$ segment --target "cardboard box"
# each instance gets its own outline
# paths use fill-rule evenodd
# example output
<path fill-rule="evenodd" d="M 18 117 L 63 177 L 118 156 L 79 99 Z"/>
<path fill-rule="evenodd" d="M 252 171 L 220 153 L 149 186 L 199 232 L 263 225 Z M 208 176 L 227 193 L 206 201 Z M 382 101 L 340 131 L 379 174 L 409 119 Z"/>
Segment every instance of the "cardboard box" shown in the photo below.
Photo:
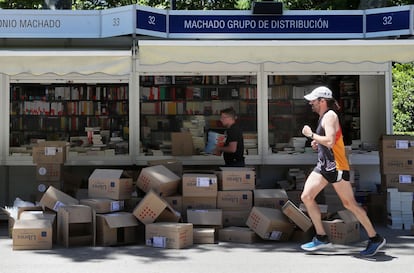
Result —
<path fill-rule="evenodd" d="M 164 199 L 173 209 L 181 214 L 183 214 L 183 197 L 180 195 L 175 195 L 173 196 L 169 196 L 163 197 Z"/>
<path fill-rule="evenodd" d="M 187 222 L 191 223 L 194 225 L 199 225 L 218 226 L 222 226 L 222 218 L 223 220 L 222 214 L 222 210 L 220 209 L 188 209 L 187 212 Z"/>
<path fill-rule="evenodd" d="M 216 243 L 215 236 L 215 229 L 213 228 L 204 228 L 196 227 L 198 228 L 193 228 L 193 243 L 196 244 L 212 244 Z"/>
<path fill-rule="evenodd" d="M 253 205 L 253 195 L 252 191 L 248 190 L 238 190 L 240 191 L 233 190 L 229 190 L 227 191 L 218 191 L 217 200 L 217 208 L 223 209 L 234 210 L 242 210 L 251 209 Z"/>
<path fill-rule="evenodd" d="M 52 242 L 55 243 L 57 238 L 57 226 L 56 213 L 51 211 L 43 211 L 41 207 L 20 207 L 18 210 L 17 220 L 48 220 L 51 222 L 52 228 Z"/>
<path fill-rule="evenodd" d="M 95 169 L 88 179 L 88 194 L 90 198 L 108 198 L 116 200 L 123 200 L 131 198 L 131 195 L 133 191 L 133 179 L 125 171 L 118 169 Z"/>
<path fill-rule="evenodd" d="M 112 212 L 121 211 L 124 209 L 124 200 L 114 200 L 106 198 L 92 198 L 88 199 L 83 199 L 79 200 L 79 204 L 89 206 L 94 209 L 96 213 L 108 213 Z"/>
<path fill-rule="evenodd" d="M 288 241 L 294 229 L 294 227 L 283 213 L 278 209 L 269 208 L 263 207 L 253 207 L 249 215 L 246 225 L 258 234 L 258 236 L 265 240 Z"/>
<path fill-rule="evenodd" d="M 242 167 L 221 167 L 219 174 L 219 189 L 224 191 L 225 190 L 251 190 L 255 189 L 255 184 L 256 174 L 254 168 Z"/>
<path fill-rule="evenodd" d="M 391 174 L 395 173 L 402 174 L 413 174 L 414 176 L 414 155 L 412 156 L 390 156 L 386 155 L 380 157 L 380 169 L 382 174 Z"/>
<path fill-rule="evenodd" d="M 300 210 L 294 203 L 289 200 L 288 200 L 282 208 L 282 212 L 291 220 L 301 229 L 304 231 L 308 231 L 313 225 L 311 219 Z"/>
<path fill-rule="evenodd" d="M 78 200 L 59 190 L 58 190 L 52 186 L 49 186 L 49 187 L 43 195 L 39 203 L 41 206 L 46 207 L 56 212 L 58 212 L 59 208 L 69 205 L 75 205 L 80 204 Z"/>
<path fill-rule="evenodd" d="M 250 212 L 251 209 L 241 210 L 228 210 L 224 209 L 222 210 L 223 218 L 223 225 L 224 227 L 233 226 L 239 226 L 243 227 L 246 226 L 246 223 L 249 216 Z"/>
<path fill-rule="evenodd" d="M 182 196 L 183 204 L 183 210 L 186 214 L 187 209 L 216 209 L 217 207 L 217 198 L 215 197 L 188 197 L 184 196 L 183 198 Z"/>
<path fill-rule="evenodd" d="M 179 185 L 181 181 L 180 177 L 166 167 L 162 165 L 154 165 L 156 166 L 146 167 L 142 169 L 139 175 L 136 183 L 139 188 L 145 192 L 147 192 L 151 189 L 155 192 L 162 196 L 170 196 L 176 194 L 178 190 Z"/>
<path fill-rule="evenodd" d="M 56 164 L 38 163 L 36 167 L 36 179 L 39 181 L 61 181 L 62 177 L 62 164 Z"/>
<path fill-rule="evenodd" d="M 325 230 L 331 242 L 337 244 L 343 244 L 352 243 L 360 240 L 360 223 L 356 218 L 350 211 L 346 210 L 341 210 L 343 211 L 338 211 L 338 215 L 342 218 L 341 219 L 327 220 L 322 221 Z"/>
<path fill-rule="evenodd" d="M 189 156 L 193 155 L 194 149 L 193 141 L 191 133 L 185 132 L 172 132 L 171 134 L 172 148 L 172 155 L 175 156 Z"/>
<path fill-rule="evenodd" d="M 52 239 L 53 235 L 52 228 L 52 224 L 50 220 L 44 219 L 32 219 L 28 220 L 17 220 L 15 221 L 12 233 L 13 243 L 13 250 L 37 250 L 52 249 Z"/>
<path fill-rule="evenodd" d="M 83 205 L 72 205 L 68 206 L 64 206 L 59 208 L 57 215 L 57 231 L 58 229 L 57 239 L 58 243 L 66 247 L 77 246 L 95 246 L 96 234 L 96 216 L 94 211 L 91 207 Z"/>
<path fill-rule="evenodd" d="M 383 156 L 398 157 L 402 156 L 403 157 L 407 156 L 410 157 L 414 160 L 414 136 L 402 135 L 382 135 L 380 141 L 381 145 L 380 148 L 380 152 Z"/>
<path fill-rule="evenodd" d="M 51 163 L 52 164 L 63 164 L 66 160 L 66 155 L 67 143 L 63 141 L 43 141 L 45 142 L 40 142 L 32 148 L 32 152 L 33 162 L 39 164 Z"/>
<path fill-rule="evenodd" d="M 185 248 L 189 247 L 193 245 L 193 225 L 190 223 L 170 223 L 161 222 L 157 223 L 146 224 L 145 233 L 146 245 L 155 247 L 166 248 L 178 249 Z"/>
<path fill-rule="evenodd" d="M 399 191 L 414 192 L 414 174 L 383 174 L 381 177 L 381 183 L 384 189 L 385 188 L 397 188 Z"/>
<path fill-rule="evenodd" d="M 179 213 L 172 208 L 168 203 L 157 194 L 154 191 L 150 190 L 134 209 L 133 214 L 138 220 L 145 224 L 149 224 L 157 221 L 169 221 L 178 222 L 181 217 Z"/>
<path fill-rule="evenodd" d="M 255 189 L 253 192 L 254 200 L 254 204 L 252 205 L 259 207 L 264 207 L 277 209 L 281 209 L 283 206 L 288 200 L 288 196 L 285 190 L 283 189 Z"/>
<path fill-rule="evenodd" d="M 227 227 L 219 230 L 219 241 L 226 242 L 241 243 L 250 244 L 255 242 L 259 239 L 257 235 L 254 231 L 247 227 L 237 227 L 233 226 L 231 227 Z"/>
<path fill-rule="evenodd" d="M 217 183 L 217 176 L 214 174 L 192 173 L 184 173 L 182 177 L 182 189 L 184 197 L 217 197 L 218 186 Z"/>
<path fill-rule="evenodd" d="M 181 177 L 183 173 L 183 166 L 182 162 L 177 159 L 173 158 L 171 159 L 153 160 L 151 160 L 147 162 L 148 166 L 162 165 L 164 166 L 173 172 L 178 176 Z"/>
<path fill-rule="evenodd" d="M 109 246 L 129 244 L 136 243 L 138 239 L 138 228 L 139 223 L 132 213 L 124 212 L 114 212 L 116 213 L 100 214 L 96 214 L 96 244 L 102 246 Z"/>

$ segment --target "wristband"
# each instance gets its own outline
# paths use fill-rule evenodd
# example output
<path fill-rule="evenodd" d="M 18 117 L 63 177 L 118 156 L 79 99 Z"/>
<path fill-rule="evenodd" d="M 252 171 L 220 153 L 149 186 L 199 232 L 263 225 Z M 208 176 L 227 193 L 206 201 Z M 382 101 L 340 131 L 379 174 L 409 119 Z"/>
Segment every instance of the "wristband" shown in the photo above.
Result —
<path fill-rule="evenodd" d="M 310 137 L 312 140 L 314 135 L 314 134 L 313 131 Z"/>

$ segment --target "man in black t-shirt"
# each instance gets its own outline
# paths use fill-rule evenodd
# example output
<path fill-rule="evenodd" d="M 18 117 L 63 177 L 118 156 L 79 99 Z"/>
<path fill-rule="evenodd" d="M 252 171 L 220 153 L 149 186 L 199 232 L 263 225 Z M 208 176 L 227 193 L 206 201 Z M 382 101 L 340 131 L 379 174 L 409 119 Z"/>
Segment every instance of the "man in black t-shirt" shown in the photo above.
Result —
<path fill-rule="evenodd" d="M 225 166 L 230 167 L 245 167 L 244 154 L 244 147 L 243 136 L 242 131 L 236 122 L 236 113 L 233 108 L 227 108 L 220 111 L 220 120 L 223 125 L 226 129 L 225 133 L 226 139 L 224 145 L 217 144 L 215 151 L 216 156 L 222 154 L 225 162 Z"/>

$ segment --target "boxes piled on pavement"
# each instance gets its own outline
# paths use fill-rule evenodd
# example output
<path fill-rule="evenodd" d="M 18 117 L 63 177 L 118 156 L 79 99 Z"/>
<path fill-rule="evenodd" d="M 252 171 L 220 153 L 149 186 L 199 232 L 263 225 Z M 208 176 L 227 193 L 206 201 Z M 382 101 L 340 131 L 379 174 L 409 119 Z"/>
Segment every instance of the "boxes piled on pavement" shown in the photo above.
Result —
<path fill-rule="evenodd" d="M 44 141 L 37 143 L 32 149 L 32 153 L 33 161 L 36 165 L 36 172 L 37 192 L 35 196 L 36 201 L 38 201 L 39 197 L 44 193 L 49 186 L 53 186 L 58 189 L 62 189 L 62 179 L 63 165 L 66 161 L 66 157 L 67 143 L 63 141 Z"/>
<path fill-rule="evenodd" d="M 387 225 L 394 229 L 410 229 L 412 222 L 413 211 L 412 200 L 412 196 L 414 192 L 414 136 L 398 135 L 383 135 L 380 140 L 380 159 L 381 181 L 381 187 L 383 192 L 387 192 Z M 400 209 L 396 209 L 395 203 L 400 204 L 401 200 L 405 200 L 404 195 L 410 196 L 411 201 L 409 202 L 402 201 L 404 203 L 411 204 L 402 206 L 398 205 Z M 403 215 L 409 215 L 408 217 Z"/>
<path fill-rule="evenodd" d="M 288 196 L 285 190 L 283 189 L 256 189 L 253 191 L 254 199 L 254 206 L 264 207 L 277 209 L 281 209 L 283 206 L 288 200 Z"/>
<path fill-rule="evenodd" d="M 151 189 L 161 196 L 170 196 L 176 194 L 178 191 L 178 187 L 182 179 L 172 171 L 163 165 L 156 165 L 154 166 L 146 167 L 142 169 L 137 180 L 137 185 L 140 189 L 146 193 Z"/>
<path fill-rule="evenodd" d="M 112 246 L 130 244 L 137 243 L 139 238 L 138 233 L 138 227 L 139 223 L 132 213 L 124 212 L 112 212 L 114 213 L 98 214 L 96 216 L 96 244 L 102 246 Z"/>
<path fill-rule="evenodd" d="M 91 198 L 108 198 L 116 200 L 121 200 L 130 199 L 133 191 L 133 180 L 124 170 L 118 169 L 95 169 L 89 177 L 88 182 L 88 196 Z"/>
<path fill-rule="evenodd" d="M 180 249 L 189 247 L 193 245 L 193 225 L 190 223 L 175 223 L 160 222 L 156 223 L 146 224 L 145 235 L 146 245 L 155 247 L 164 248 Z"/>
<path fill-rule="evenodd" d="M 387 188 L 387 210 L 388 214 L 387 219 L 387 227 L 394 229 L 399 229 L 410 230 L 412 225 L 414 224 L 413 217 L 413 192 L 400 192 L 395 188 Z"/>
<path fill-rule="evenodd" d="M 219 189 L 224 191 L 227 190 L 254 190 L 255 188 L 256 174 L 254 168 L 242 167 L 221 167 L 219 173 L 218 171 L 219 177 Z"/>
<path fill-rule="evenodd" d="M 262 207 L 258 207 L 254 206 L 251 211 L 248 219 L 246 225 L 251 229 L 256 232 L 258 236 L 265 240 L 288 241 L 293 231 L 294 227 L 285 215 L 278 209 Z"/>
<path fill-rule="evenodd" d="M 177 222 L 180 220 L 181 216 L 178 212 L 173 209 L 164 199 L 154 192 L 155 191 L 150 190 L 145 196 L 137 205 L 132 212 L 135 217 L 141 222 L 146 225 L 152 223 L 156 221 Z"/>
<path fill-rule="evenodd" d="M 255 242 L 258 241 L 258 236 L 254 231 L 247 227 L 230 226 L 219 230 L 219 240 L 224 242 L 228 242 L 241 243 L 250 244 Z"/>
<path fill-rule="evenodd" d="M 13 250 L 27 250 L 52 249 L 52 224 L 50 220 L 44 219 L 32 219 L 30 220 L 19 220 L 15 221 L 13 228 L 12 234 L 13 242 Z"/>
<path fill-rule="evenodd" d="M 360 224 L 356 217 L 348 210 L 337 211 L 341 219 L 325 220 L 322 221 L 325 230 L 331 242 L 337 244 L 343 244 L 352 243 L 360 240 Z"/>
<path fill-rule="evenodd" d="M 58 244 L 66 247 L 77 246 L 95 246 L 96 238 L 96 218 L 95 212 L 91 207 L 83 205 L 69 205 L 60 207 L 57 213 L 57 238 Z"/>

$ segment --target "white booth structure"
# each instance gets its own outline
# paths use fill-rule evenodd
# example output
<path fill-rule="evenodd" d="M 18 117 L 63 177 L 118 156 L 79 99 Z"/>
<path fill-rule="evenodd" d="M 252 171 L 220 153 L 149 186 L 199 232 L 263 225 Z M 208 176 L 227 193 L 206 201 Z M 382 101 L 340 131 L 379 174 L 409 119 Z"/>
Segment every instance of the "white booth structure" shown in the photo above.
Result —
<path fill-rule="evenodd" d="M 239 120 L 245 135 L 246 163 L 257 168 L 259 181 L 263 187 L 272 187 L 275 180 L 281 179 L 289 168 L 312 167 L 316 161 L 316 155 L 304 147 L 296 147 L 291 143 L 302 137 L 300 131 L 304 124 L 316 125 L 313 116 L 302 96 L 316 85 L 329 85 L 343 108 L 350 162 L 353 168 L 360 173 L 361 188 L 372 189 L 380 180 L 378 146 L 379 136 L 392 133 L 392 62 L 414 61 L 413 20 L 413 6 L 354 11 L 287 11 L 282 15 L 253 15 L 248 11 L 165 11 L 135 5 L 102 11 L 26 11 L 25 15 L 17 11 L 0 11 L 4 19 L 0 21 L 1 35 L 0 65 L 1 107 L 4 112 L 1 118 L 0 156 L 0 203 L 6 203 L 18 196 L 27 197 L 36 185 L 28 181 L 33 175 L 34 166 L 30 147 L 39 139 L 68 141 L 70 145 L 65 166 L 70 172 L 89 173 L 91 168 L 112 167 L 139 169 L 149 161 L 174 157 L 190 168 L 223 165 L 222 157 L 203 153 L 210 130 L 219 132 L 223 129 L 218 122 L 218 111 L 225 107 L 234 107 L 239 113 Z M 192 153 L 171 153 L 172 132 L 190 132 L 193 148 Z"/>

